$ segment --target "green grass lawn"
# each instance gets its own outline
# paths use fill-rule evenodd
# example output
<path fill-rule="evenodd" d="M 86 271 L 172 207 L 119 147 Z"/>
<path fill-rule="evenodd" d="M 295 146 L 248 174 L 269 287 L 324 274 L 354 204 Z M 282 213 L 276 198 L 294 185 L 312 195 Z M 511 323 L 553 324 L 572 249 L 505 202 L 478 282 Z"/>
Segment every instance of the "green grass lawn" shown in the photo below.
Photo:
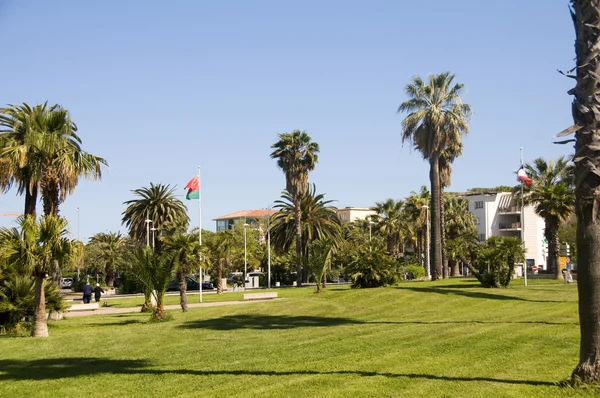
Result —
<path fill-rule="evenodd" d="M 52 323 L 48 339 L 0 337 L 0 397 L 77 397 L 91 394 L 110 397 L 182 397 L 186 396 L 243 397 L 523 397 L 598 396 L 599 390 L 575 390 L 557 385 L 568 377 L 578 358 L 577 286 L 545 281 L 532 281 L 527 289 L 517 282 L 509 289 L 483 289 L 471 278 L 448 281 L 404 283 L 398 287 L 362 290 L 352 290 L 345 287 L 331 287 L 318 296 L 312 288 L 279 290 L 286 299 L 239 306 L 228 306 L 192 309 L 187 314 L 172 310 L 173 321 L 165 323 L 148 323 L 149 315 L 140 313 L 72 318 Z M 223 295 L 229 301 L 233 294 Z"/>

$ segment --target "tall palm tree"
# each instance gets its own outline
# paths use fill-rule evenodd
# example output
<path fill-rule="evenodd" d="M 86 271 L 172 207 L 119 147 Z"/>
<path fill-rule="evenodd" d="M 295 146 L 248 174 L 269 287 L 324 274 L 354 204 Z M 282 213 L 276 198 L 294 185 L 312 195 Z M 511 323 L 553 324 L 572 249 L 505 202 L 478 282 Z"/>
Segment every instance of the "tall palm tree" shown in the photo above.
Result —
<path fill-rule="evenodd" d="M 180 294 L 180 304 L 183 312 L 188 312 L 187 287 L 186 277 L 191 273 L 194 266 L 199 264 L 200 254 L 200 247 L 198 233 L 188 233 L 176 232 L 174 235 L 164 237 L 164 250 L 174 253 L 177 258 L 177 267 L 176 276 L 178 281 Z"/>
<path fill-rule="evenodd" d="M 294 216 L 296 221 L 296 238 L 297 274 L 297 285 L 300 286 L 302 282 L 301 273 L 301 257 L 302 253 L 300 252 L 302 236 L 301 225 L 301 208 L 300 201 L 308 189 L 308 180 L 309 172 L 314 169 L 318 161 L 319 145 L 311 140 L 311 138 L 305 131 L 295 130 L 290 133 L 283 133 L 278 135 L 279 140 L 270 147 L 275 150 L 270 154 L 271 158 L 276 159 L 278 167 L 284 172 L 286 180 L 286 191 L 290 194 L 295 210 Z"/>
<path fill-rule="evenodd" d="M 46 275 L 54 261 L 68 261 L 72 242 L 68 239 L 67 220 L 52 215 L 43 217 L 38 221 L 29 215 L 17 219 L 18 228 L 0 228 L 0 244 L 4 249 L 2 253 L 9 261 L 24 272 L 32 274 L 35 278 L 35 304 L 32 331 L 32 337 L 48 337 L 47 317 L 45 305 L 45 291 Z"/>
<path fill-rule="evenodd" d="M 577 277 L 580 326 L 580 355 L 579 362 L 572 374 L 573 381 L 577 379 L 587 383 L 600 383 L 600 321 L 600 241 L 600 220 L 598 216 L 598 192 L 600 192 L 600 180 L 597 175 L 600 164 L 600 158 L 597 149 L 600 145 L 600 137 L 597 133 L 600 126 L 600 101 L 596 95 L 600 90 L 600 56 L 596 50 L 600 45 L 600 37 L 597 33 L 600 29 L 600 4 L 586 0 L 571 0 L 571 12 L 576 34 L 575 50 L 576 54 L 576 87 L 569 92 L 575 97 L 571 108 L 575 124 L 561 135 L 576 132 L 575 157 L 575 174 L 577 183 L 575 189 L 576 198 L 578 267 Z"/>
<path fill-rule="evenodd" d="M 115 267 L 119 264 L 123 262 L 124 256 L 124 250 L 126 243 L 126 238 L 119 232 L 110 232 L 106 233 L 99 233 L 91 237 L 89 244 L 97 246 L 100 259 L 105 265 L 105 280 L 108 288 L 111 289 L 114 287 L 115 271 Z"/>
<path fill-rule="evenodd" d="M 153 227 L 159 232 L 155 234 L 155 241 L 150 243 L 156 243 L 158 236 L 166 230 L 171 229 L 173 225 L 180 225 L 182 230 L 186 230 L 189 223 L 189 218 L 187 214 L 187 208 L 181 200 L 177 199 L 174 192 L 176 188 L 172 188 L 168 185 L 150 183 L 150 187 L 143 187 L 132 191 L 137 198 L 124 202 L 127 207 L 123 213 L 122 224 L 129 228 L 130 236 L 140 242 L 146 242 L 150 238 L 152 234 L 147 232 Z M 145 221 L 150 220 L 151 226 Z"/>
<path fill-rule="evenodd" d="M 431 206 L 431 249 L 432 279 L 438 279 L 442 277 L 442 254 L 440 206 L 441 202 L 440 171 L 440 157 L 444 149 L 461 140 L 462 135 L 467 133 L 471 112 L 470 107 L 462 102 L 460 95 L 463 85 L 458 83 L 453 85 L 454 75 L 447 72 L 437 75 L 430 75 L 427 84 L 418 76 L 413 78 L 411 83 L 406 86 L 405 91 L 409 98 L 399 106 L 398 113 L 403 112 L 408 113 L 402 124 L 402 141 L 411 141 L 430 164 Z"/>
<path fill-rule="evenodd" d="M 300 272 L 306 267 L 311 243 L 317 240 L 336 240 L 341 234 L 341 224 L 337 214 L 337 209 L 330 204 L 334 201 L 324 199 L 324 194 L 316 194 L 316 188 L 313 184 L 300 200 L 301 212 L 300 226 L 296 222 L 296 214 L 292 196 L 288 193 L 284 192 L 281 200 L 276 201 L 274 207 L 279 211 L 272 216 L 271 233 L 271 241 L 278 252 L 287 252 L 295 242 L 296 246 L 299 242 L 295 239 L 297 230 L 300 229 L 302 238 L 300 242 L 300 247 L 295 250 L 300 253 Z"/>
<path fill-rule="evenodd" d="M 0 159 L 3 159 L 3 166 L 2 188 L 8 189 L 13 183 L 17 184 L 19 193 L 25 192 L 25 214 L 34 214 L 39 189 L 42 194 L 44 213 L 58 215 L 59 204 L 74 190 L 81 176 L 92 179 L 101 179 L 101 167 L 108 164 L 105 160 L 82 150 L 80 137 L 76 134 L 77 128 L 70 118 L 69 112 L 58 105 L 50 106 L 46 103 L 32 107 L 27 104 L 0 109 L 0 140 L 3 148 L 0 152 Z"/>
<path fill-rule="evenodd" d="M 536 213 L 544 219 L 545 225 L 544 235 L 548 242 L 548 259 L 547 263 L 549 271 L 554 273 L 556 278 L 563 278 L 558 262 L 559 253 L 558 230 L 561 223 L 567 220 L 574 210 L 574 192 L 570 185 L 573 169 L 563 156 L 555 161 L 551 160 L 547 161 L 542 158 L 537 158 L 530 164 L 526 164 L 525 168 L 529 176 L 533 180 L 533 184 L 524 190 L 524 203 L 533 205 Z"/>

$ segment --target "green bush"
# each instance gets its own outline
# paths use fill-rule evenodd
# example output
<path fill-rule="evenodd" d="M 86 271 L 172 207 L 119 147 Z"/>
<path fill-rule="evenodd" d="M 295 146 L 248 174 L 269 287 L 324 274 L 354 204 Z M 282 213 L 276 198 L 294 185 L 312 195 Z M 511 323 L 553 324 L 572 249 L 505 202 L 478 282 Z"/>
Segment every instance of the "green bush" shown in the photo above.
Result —
<path fill-rule="evenodd" d="M 417 264 L 412 264 L 405 267 L 406 278 L 410 280 L 411 279 L 420 279 L 424 277 L 425 277 L 425 269 L 421 266 Z"/>
<path fill-rule="evenodd" d="M 16 275 L 10 277 L 4 281 L 0 287 L 0 331 L 7 332 L 22 331 L 28 328 L 34 314 L 35 299 L 34 294 L 34 288 L 35 282 L 33 277 Z M 67 305 L 60 293 L 59 287 L 53 283 L 47 283 L 45 287 L 46 309 L 52 311 L 61 312 L 65 310 Z"/>

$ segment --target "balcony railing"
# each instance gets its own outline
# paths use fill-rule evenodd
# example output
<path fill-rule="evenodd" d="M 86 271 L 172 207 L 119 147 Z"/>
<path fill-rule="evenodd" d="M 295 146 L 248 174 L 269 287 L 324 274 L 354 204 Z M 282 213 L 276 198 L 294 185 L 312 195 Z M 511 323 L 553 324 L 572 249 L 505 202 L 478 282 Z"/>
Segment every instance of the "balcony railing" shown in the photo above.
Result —
<path fill-rule="evenodd" d="M 501 214 L 514 213 L 520 213 L 521 211 L 521 206 L 512 206 L 508 207 L 500 208 L 499 211 Z"/>
<path fill-rule="evenodd" d="M 499 223 L 499 230 L 519 230 L 521 227 L 521 223 L 519 222 L 514 222 L 512 223 Z"/>

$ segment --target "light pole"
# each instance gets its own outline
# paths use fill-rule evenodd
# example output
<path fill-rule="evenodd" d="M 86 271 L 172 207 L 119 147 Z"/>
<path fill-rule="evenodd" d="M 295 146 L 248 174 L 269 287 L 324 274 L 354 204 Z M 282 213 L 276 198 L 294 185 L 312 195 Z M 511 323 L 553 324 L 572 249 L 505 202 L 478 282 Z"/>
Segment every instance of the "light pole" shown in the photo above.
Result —
<path fill-rule="evenodd" d="M 369 221 L 369 240 L 370 248 L 370 252 L 372 251 L 372 247 L 371 243 L 372 239 L 372 226 L 374 223 L 373 221 Z"/>
<path fill-rule="evenodd" d="M 146 233 L 147 246 L 151 245 L 150 244 L 149 242 L 150 236 L 149 237 L 150 231 L 150 223 L 152 223 L 152 220 L 148 219 L 145 220 L 146 225 L 146 229 L 147 235 Z"/>
<path fill-rule="evenodd" d="M 423 205 L 422 207 L 426 209 L 426 219 L 427 231 L 426 235 L 427 265 L 427 270 L 428 278 L 431 279 L 430 258 L 431 251 L 430 250 L 430 229 L 429 214 L 429 210 L 428 212 L 429 206 L 427 205 Z"/>
<path fill-rule="evenodd" d="M 152 234 L 152 248 L 154 252 L 155 246 L 155 232 L 153 232 L 157 230 L 157 228 L 153 227 L 151 228 Z"/>
<path fill-rule="evenodd" d="M 244 224 L 244 271 L 244 284 L 246 284 L 247 278 L 247 238 L 246 231 L 249 224 L 245 223 Z"/>
<path fill-rule="evenodd" d="M 267 209 L 268 209 L 267 214 L 268 219 L 267 220 L 268 225 L 267 226 L 267 238 L 268 258 L 268 287 L 270 290 L 271 286 L 271 259 L 270 238 L 270 215 L 271 217 L 270 210 L 270 204 Z"/>

